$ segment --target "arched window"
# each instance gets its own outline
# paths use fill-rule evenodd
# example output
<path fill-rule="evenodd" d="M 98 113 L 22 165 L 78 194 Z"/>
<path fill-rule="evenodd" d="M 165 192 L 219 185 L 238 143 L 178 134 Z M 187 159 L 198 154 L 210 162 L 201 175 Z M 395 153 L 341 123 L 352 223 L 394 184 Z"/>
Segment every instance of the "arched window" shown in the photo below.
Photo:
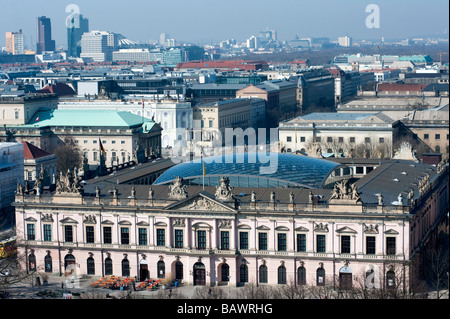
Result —
<path fill-rule="evenodd" d="M 229 280 L 229 268 L 230 268 L 228 264 L 224 263 L 223 263 L 221 267 L 221 278 L 222 282 L 228 282 Z"/>
<path fill-rule="evenodd" d="M 248 282 L 248 268 L 246 264 L 241 264 L 240 269 L 240 282 L 243 283 Z"/>
<path fill-rule="evenodd" d="M 386 287 L 389 289 L 394 289 L 395 287 L 395 273 L 391 268 L 386 274 Z"/>
<path fill-rule="evenodd" d="M 317 286 L 324 286 L 325 284 L 325 271 L 323 267 L 319 267 L 321 268 L 318 268 L 316 274 L 317 272 Z"/>
<path fill-rule="evenodd" d="M 298 278 L 297 278 L 299 286 L 300 285 L 306 285 L 306 271 L 305 267 L 302 266 L 298 268 L 297 273 Z"/>
<path fill-rule="evenodd" d="M 259 268 L 259 282 L 262 283 L 267 283 L 268 281 L 268 270 L 266 265 L 261 265 Z"/>
<path fill-rule="evenodd" d="M 175 266 L 175 269 L 176 279 L 179 280 L 183 279 L 183 264 L 179 261 L 178 260 Z"/>
<path fill-rule="evenodd" d="M 129 277 L 130 275 L 130 267 L 129 260 L 126 258 L 125 257 L 122 261 L 122 276 L 125 277 Z"/>
<path fill-rule="evenodd" d="M 89 257 L 87 260 L 87 274 L 90 275 L 95 275 L 95 264 L 94 259 L 93 257 Z"/>
<path fill-rule="evenodd" d="M 52 271 L 52 259 L 49 253 L 45 256 L 44 260 L 45 272 L 51 273 Z"/>
<path fill-rule="evenodd" d="M 113 266 L 112 259 L 109 257 L 108 256 L 105 260 L 105 275 L 113 275 Z"/>
<path fill-rule="evenodd" d="M 339 271 L 339 288 L 342 289 L 347 290 L 352 288 L 352 270 L 347 266 L 343 266 Z"/>
<path fill-rule="evenodd" d="M 64 259 L 65 271 L 70 273 L 74 272 L 74 268 L 76 263 L 75 257 L 71 254 L 67 254 Z"/>
<path fill-rule="evenodd" d="M 278 284 L 286 284 L 286 268 L 283 266 L 279 266 L 278 269 Z"/>
<path fill-rule="evenodd" d="M 158 260 L 157 267 L 157 278 L 165 278 L 165 265 L 164 261 L 160 260 L 159 262 Z"/>
<path fill-rule="evenodd" d="M 36 271 L 36 258 L 34 254 L 35 253 L 33 253 L 29 255 L 28 259 L 29 271 Z"/>

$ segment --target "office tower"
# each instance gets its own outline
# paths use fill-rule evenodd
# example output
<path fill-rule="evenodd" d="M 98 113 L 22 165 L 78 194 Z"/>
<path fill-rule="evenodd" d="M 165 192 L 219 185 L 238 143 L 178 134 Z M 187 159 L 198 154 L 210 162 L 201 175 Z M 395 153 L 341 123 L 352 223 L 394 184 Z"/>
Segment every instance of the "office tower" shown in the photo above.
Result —
<path fill-rule="evenodd" d="M 24 37 L 21 29 L 19 32 L 6 32 L 6 51 L 11 53 L 14 55 L 24 54 Z"/>
<path fill-rule="evenodd" d="M 80 57 L 81 51 L 81 40 L 83 34 L 89 32 L 89 22 L 87 18 L 83 18 L 83 15 L 79 14 L 75 14 L 70 22 L 68 20 L 67 29 L 68 53 L 68 57 Z"/>
<path fill-rule="evenodd" d="M 160 40 L 159 42 L 161 46 L 166 46 L 166 39 L 169 38 L 169 35 L 165 33 L 161 33 L 160 36 Z"/>
<path fill-rule="evenodd" d="M 51 19 L 44 16 L 42 16 L 38 18 L 37 23 L 37 47 L 36 54 L 42 54 L 42 52 L 47 51 L 55 51 L 55 42 L 52 38 L 51 33 Z"/>
<path fill-rule="evenodd" d="M 81 40 L 81 51 L 80 58 L 92 58 L 96 62 L 112 61 L 112 53 L 117 47 L 117 38 L 115 34 L 110 32 L 104 31 L 92 31 L 83 34 Z"/>
<path fill-rule="evenodd" d="M 352 38 L 348 36 L 343 36 L 345 37 L 338 37 L 338 42 L 339 46 L 345 47 L 349 47 L 352 46 Z"/>

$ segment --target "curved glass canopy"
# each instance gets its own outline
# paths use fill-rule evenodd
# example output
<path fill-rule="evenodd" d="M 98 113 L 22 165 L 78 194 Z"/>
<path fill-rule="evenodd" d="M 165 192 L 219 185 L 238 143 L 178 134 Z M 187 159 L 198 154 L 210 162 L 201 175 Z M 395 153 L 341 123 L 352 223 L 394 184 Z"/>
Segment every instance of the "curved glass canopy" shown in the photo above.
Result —
<path fill-rule="evenodd" d="M 325 160 L 299 155 L 280 153 L 239 153 L 237 154 L 230 154 L 208 157 L 203 159 L 205 170 L 205 174 L 203 177 L 203 164 L 201 159 L 199 159 L 179 164 L 165 171 L 154 183 L 155 185 L 172 183 L 177 176 L 182 177 L 187 184 L 202 185 L 204 180 L 204 185 L 217 186 L 221 177 L 225 176 L 229 177 L 230 185 L 234 187 L 292 187 L 321 188 L 325 181 L 332 171 L 341 164 Z"/>

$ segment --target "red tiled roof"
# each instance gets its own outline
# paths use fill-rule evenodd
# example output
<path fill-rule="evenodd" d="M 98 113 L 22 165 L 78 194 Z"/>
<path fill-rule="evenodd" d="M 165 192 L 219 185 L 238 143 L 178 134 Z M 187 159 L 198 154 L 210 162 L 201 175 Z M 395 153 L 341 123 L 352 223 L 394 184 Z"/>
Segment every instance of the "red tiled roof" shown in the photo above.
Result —
<path fill-rule="evenodd" d="M 182 68 L 203 68 L 224 69 L 229 69 L 252 70 L 256 70 L 261 68 L 268 63 L 265 61 L 246 61 L 240 60 L 238 61 L 190 61 L 182 63 L 178 63 L 176 67 L 177 69 Z"/>
<path fill-rule="evenodd" d="M 51 154 L 25 141 L 22 141 L 22 143 L 24 147 L 24 159 L 34 159 L 42 157 L 51 155 Z"/>
<path fill-rule="evenodd" d="M 378 91 L 423 91 L 423 89 L 427 87 L 427 84 L 413 84 L 393 83 L 379 83 L 378 86 Z"/>
<path fill-rule="evenodd" d="M 71 87 L 64 83 L 57 82 L 57 83 L 50 85 L 49 85 L 38 91 L 38 93 L 55 93 L 59 95 L 57 96 L 71 96 L 76 95 L 76 93 Z"/>

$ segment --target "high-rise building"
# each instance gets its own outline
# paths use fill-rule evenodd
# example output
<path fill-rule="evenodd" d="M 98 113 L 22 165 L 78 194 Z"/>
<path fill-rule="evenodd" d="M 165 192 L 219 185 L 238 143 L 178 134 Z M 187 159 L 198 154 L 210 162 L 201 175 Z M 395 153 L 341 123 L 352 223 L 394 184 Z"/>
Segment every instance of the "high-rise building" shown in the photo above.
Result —
<path fill-rule="evenodd" d="M 11 53 L 14 55 L 24 54 L 24 37 L 21 29 L 19 32 L 6 32 L 6 51 Z"/>
<path fill-rule="evenodd" d="M 352 46 L 352 38 L 349 36 L 345 36 L 343 37 L 338 37 L 338 42 L 339 46 L 345 47 L 349 47 Z"/>
<path fill-rule="evenodd" d="M 112 52 L 116 50 L 117 46 L 117 38 L 115 34 L 110 32 L 104 31 L 92 31 L 83 34 L 81 40 L 81 51 L 80 58 L 92 58 L 96 62 L 112 61 Z"/>
<path fill-rule="evenodd" d="M 89 32 L 89 22 L 87 18 L 83 18 L 83 15 L 75 14 L 72 20 L 68 21 L 67 30 L 68 52 L 68 56 L 73 57 L 80 57 L 81 51 L 81 39 L 83 34 Z"/>
<path fill-rule="evenodd" d="M 37 24 L 37 47 L 36 54 L 40 54 L 45 51 L 55 51 L 55 42 L 52 38 L 51 31 L 51 19 L 44 16 L 40 16 L 42 17 L 38 17 Z"/>

